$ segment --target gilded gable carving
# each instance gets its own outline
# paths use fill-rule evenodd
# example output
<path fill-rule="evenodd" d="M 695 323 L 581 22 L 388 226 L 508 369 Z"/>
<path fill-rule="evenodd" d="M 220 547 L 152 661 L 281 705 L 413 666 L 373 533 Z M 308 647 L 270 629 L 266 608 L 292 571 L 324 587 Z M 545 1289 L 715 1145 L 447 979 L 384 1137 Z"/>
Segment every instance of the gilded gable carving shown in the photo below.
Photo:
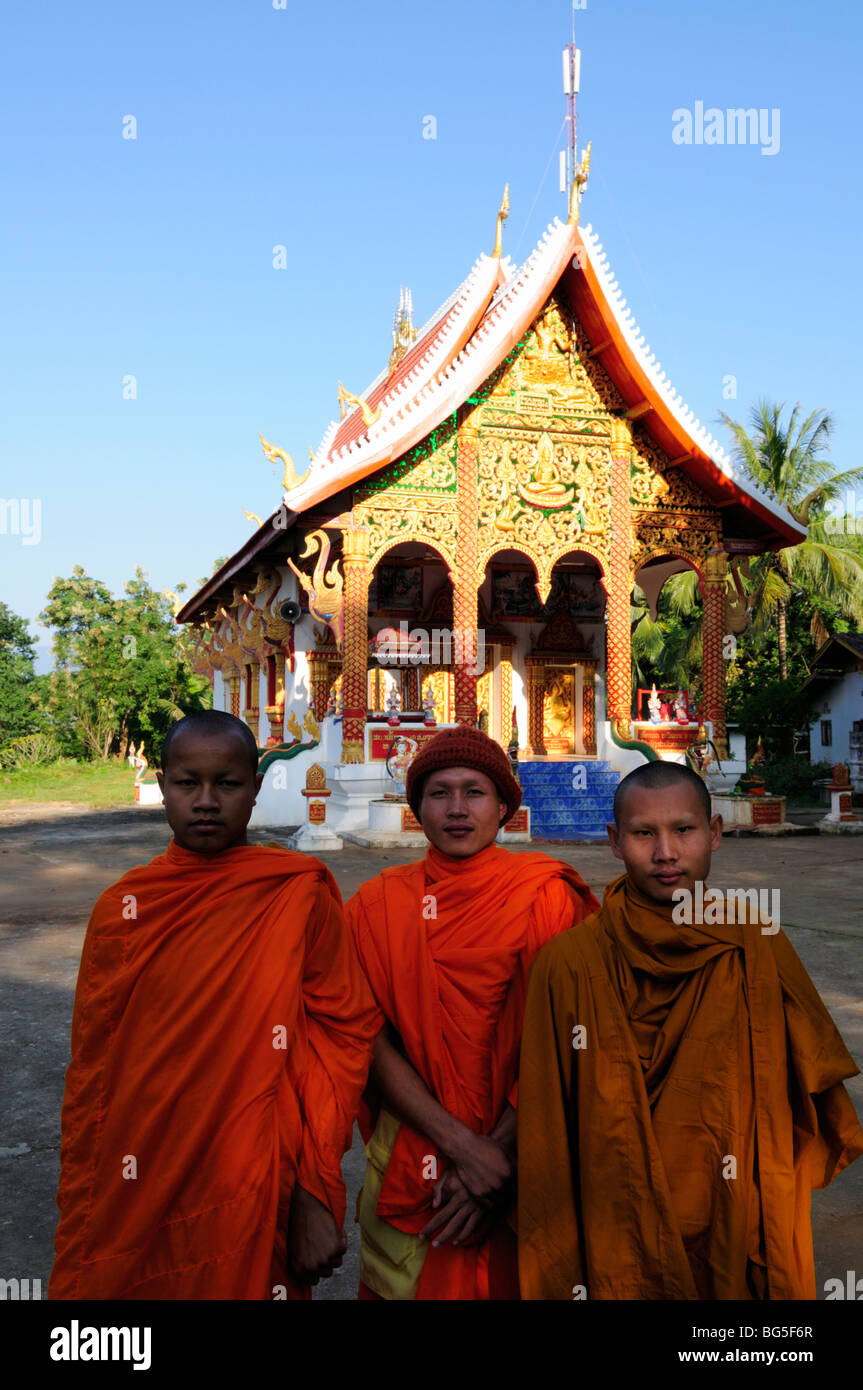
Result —
<path fill-rule="evenodd" d="M 697 485 L 678 467 L 668 469 L 666 456 L 646 436 L 643 430 L 637 428 L 633 433 L 632 468 L 632 506 L 637 509 L 674 509 L 715 515 L 715 508 Z"/>
<path fill-rule="evenodd" d="M 376 497 L 383 493 L 399 491 L 445 494 L 454 494 L 456 486 L 456 459 L 457 437 L 451 416 L 402 458 L 387 466 L 371 480 L 356 489 L 355 496 L 357 500 Z"/>

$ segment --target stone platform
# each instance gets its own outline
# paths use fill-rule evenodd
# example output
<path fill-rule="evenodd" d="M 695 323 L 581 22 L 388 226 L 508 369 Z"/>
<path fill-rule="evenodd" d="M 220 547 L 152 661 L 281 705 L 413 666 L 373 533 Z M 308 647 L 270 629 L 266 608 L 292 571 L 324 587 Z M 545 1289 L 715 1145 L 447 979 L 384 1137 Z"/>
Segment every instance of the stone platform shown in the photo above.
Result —
<path fill-rule="evenodd" d="M 367 826 L 339 833 L 343 840 L 368 848 L 420 848 L 424 850 L 428 847 L 428 841 L 412 811 L 405 801 L 394 797 L 382 797 L 369 802 Z M 498 835 L 497 841 L 503 845 L 530 842 L 530 813 L 522 806 L 511 821 L 512 830 L 504 828 Z"/>
<path fill-rule="evenodd" d="M 786 816 L 786 798 L 782 796 L 721 793 L 713 792 L 711 796 L 712 813 L 723 817 L 724 832 L 741 831 L 757 832 L 768 831 L 774 834 L 794 832 L 795 827 L 788 822 Z"/>

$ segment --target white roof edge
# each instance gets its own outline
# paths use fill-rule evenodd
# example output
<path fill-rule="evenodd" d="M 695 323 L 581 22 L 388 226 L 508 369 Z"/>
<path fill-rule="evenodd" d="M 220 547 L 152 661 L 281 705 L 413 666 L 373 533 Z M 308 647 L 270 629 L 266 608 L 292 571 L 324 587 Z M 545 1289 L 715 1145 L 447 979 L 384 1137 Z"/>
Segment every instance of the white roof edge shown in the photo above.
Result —
<path fill-rule="evenodd" d="M 560 275 L 572 241 L 572 228 L 555 219 L 527 260 L 503 287 L 497 306 L 499 312 L 478 331 L 443 370 L 440 361 L 422 374 L 425 381 L 414 388 L 409 399 L 401 398 L 398 408 L 412 421 L 407 429 L 399 431 L 399 453 L 413 446 L 489 376 L 509 347 L 508 339 L 518 341 L 531 320 L 536 296 L 522 294 L 528 282 L 539 279 L 541 290 L 547 297 Z M 334 474 L 344 471 L 338 465 L 358 462 L 358 455 L 366 454 L 369 468 L 388 461 L 392 454 L 389 442 L 392 422 L 389 417 L 378 422 L 350 451 L 342 449 L 330 464 Z M 301 511 L 319 489 L 324 461 L 317 456 L 310 477 L 284 497 L 288 506 Z M 497 275 L 497 260 L 481 256 L 470 275 L 475 275 L 486 265 L 490 275 Z"/>
<path fill-rule="evenodd" d="M 442 371 L 440 350 L 447 337 L 432 343 L 411 377 L 408 389 L 388 393 L 381 402 L 391 407 L 367 433 L 331 460 L 326 456 L 341 421 L 331 421 L 316 455 L 308 478 L 284 498 L 293 509 L 301 511 L 319 489 L 324 475 L 337 476 L 366 455 L 369 469 L 392 458 L 390 440 L 396 431 L 400 453 L 413 446 L 454 409 L 453 400 L 469 395 L 498 365 L 500 345 L 512 337 L 517 343 L 532 316 L 537 295 L 522 292 L 539 279 L 549 294 L 564 267 L 563 245 L 573 242 L 575 229 L 555 218 L 527 258 L 491 296 L 483 326 Z M 765 489 L 755 482 L 704 428 L 671 385 L 642 334 L 608 266 L 608 260 L 589 224 L 578 229 L 606 300 L 635 359 L 690 441 L 708 455 L 729 480 L 792 529 L 801 530 L 788 511 Z M 460 297 L 470 298 L 488 288 L 483 269 L 496 276 L 498 262 L 483 254 L 475 263 L 470 273 L 418 334 L 417 342 L 447 316 Z M 382 373 L 363 398 L 384 378 Z"/>
<path fill-rule="evenodd" d="M 397 416 L 421 393 L 430 378 L 440 369 L 439 358 L 447 336 L 433 340 L 427 346 L 423 357 L 416 363 L 407 379 L 400 378 L 393 389 L 381 399 L 382 417 L 373 430 L 384 429 L 389 418 Z M 477 259 L 468 274 L 417 333 L 416 343 L 420 343 L 445 321 L 461 300 L 467 313 L 472 301 L 487 294 L 488 280 L 496 275 L 497 261 L 483 253 Z M 342 421 L 334 419 L 330 422 L 312 461 L 312 472 L 331 465 L 335 460 L 329 458 L 329 449 Z M 388 364 L 361 395 L 367 401 L 370 395 L 389 375 Z M 348 449 L 358 448 L 362 441 L 354 441 Z M 389 407 L 385 418 L 383 412 Z"/>
<path fill-rule="evenodd" d="M 692 442 L 704 451 L 736 486 L 757 500 L 777 517 L 796 529 L 801 529 L 786 508 L 748 474 L 736 460 L 732 458 L 703 426 L 673 387 L 645 340 L 609 266 L 608 259 L 591 225 L 580 228 L 583 243 L 606 300 L 632 352 L 642 369 Z"/>

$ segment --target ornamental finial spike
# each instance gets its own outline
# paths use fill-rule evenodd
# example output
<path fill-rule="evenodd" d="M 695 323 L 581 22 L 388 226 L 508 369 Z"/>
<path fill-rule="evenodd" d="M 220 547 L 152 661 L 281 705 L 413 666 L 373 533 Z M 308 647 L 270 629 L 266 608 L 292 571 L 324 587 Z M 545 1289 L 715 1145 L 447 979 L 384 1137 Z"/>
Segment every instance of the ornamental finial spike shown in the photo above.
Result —
<path fill-rule="evenodd" d="M 298 476 L 291 455 L 272 445 L 264 439 L 263 435 L 259 431 L 259 436 L 265 456 L 272 462 L 283 461 L 283 475 L 282 486 L 284 491 L 288 492 L 303 482 L 308 475 L 308 468 L 303 474 Z M 246 513 L 251 518 L 252 514 Z"/>
<path fill-rule="evenodd" d="M 496 234 L 492 257 L 498 259 L 502 256 L 502 233 L 503 223 L 508 217 L 510 208 L 509 199 L 509 185 L 506 183 L 502 201 L 497 215 Z"/>
<path fill-rule="evenodd" d="M 590 170 L 592 140 L 582 152 L 582 159 L 576 171 L 570 192 L 570 200 L 568 220 L 568 225 L 578 224 L 579 220 L 580 202 Z"/>
<path fill-rule="evenodd" d="M 338 387 L 338 397 L 341 420 L 345 418 L 346 412 L 345 407 L 346 403 L 361 410 L 363 422 L 367 429 L 372 425 L 377 422 L 381 414 L 381 408 L 379 404 L 373 412 L 365 400 L 346 390 L 340 381 Z"/>

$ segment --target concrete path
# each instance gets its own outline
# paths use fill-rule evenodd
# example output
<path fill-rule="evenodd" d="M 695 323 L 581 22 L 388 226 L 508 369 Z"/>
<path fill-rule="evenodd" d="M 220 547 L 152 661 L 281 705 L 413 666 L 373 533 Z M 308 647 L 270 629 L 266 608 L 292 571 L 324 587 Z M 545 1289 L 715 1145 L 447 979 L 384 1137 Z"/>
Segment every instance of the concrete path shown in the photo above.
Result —
<path fill-rule="evenodd" d="M 0 1277 L 41 1278 L 44 1296 L 52 1261 L 59 1159 L 59 1121 L 77 967 L 90 907 L 100 892 L 127 870 L 162 851 L 170 836 L 160 807 L 84 813 L 74 807 L 23 804 L 0 807 L 0 1163 Z M 726 839 L 714 861 L 711 886 L 780 890 L 781 921 L 859 1064 L 863 1057 L 863 838 L 812 837 L 768 840 Z M 813 1199 L 818 1287 L 852 1269 L 863 1275 L 863 1159 Z M 324 856 L 345 898 L 385 867 L 418 858 L 418 853 L 351 849 Z M 350 1249 L 342 1272 L 316 1290 L 316 1298 L 353 1299 L 356 1289 L 356 1228 L 352 1223 L 355 1196 L 362 1181 L 363 1150 L 357 1138 L 345 1161 Z M 620 868 L 607 846 L 555 844 L 535 845 L 575 866 L 598 896 Z M 251 832 L 253 842 L 285 841 L 285 830 Z M 848 1083 L 859 1112 L 863 1115 L 863 1078 Z"/>

